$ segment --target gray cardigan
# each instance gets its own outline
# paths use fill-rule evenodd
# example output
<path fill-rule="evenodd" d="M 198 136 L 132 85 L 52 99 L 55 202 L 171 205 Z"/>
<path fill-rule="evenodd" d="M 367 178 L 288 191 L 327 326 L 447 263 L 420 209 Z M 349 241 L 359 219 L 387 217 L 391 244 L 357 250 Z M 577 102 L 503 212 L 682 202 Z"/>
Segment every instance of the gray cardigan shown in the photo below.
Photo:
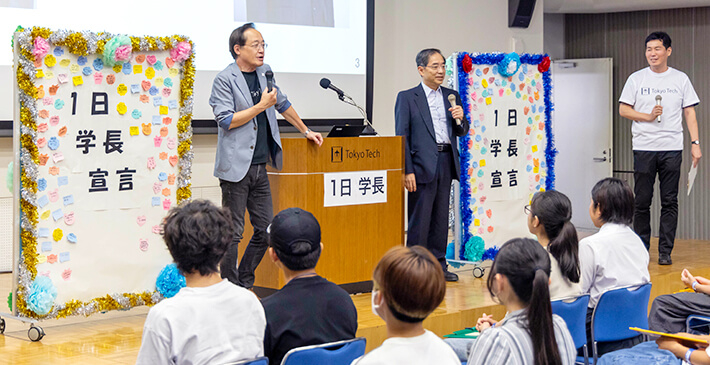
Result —
<path fill-rule="evenodd" d="M 239 182 L 244 178 L 251 164 L 257 137 L 257 122 L 255 118 L 241 126 L 229 130 L 233 113 L 247 109 L 254 106 L 249 88 L 241 71 L 235 61 L 218 74 L 214 81 L 209 102 L 213 110 L 218 127 L 218 141 L 214 173 L 215 177 L 232 182 Z M 286 95 L 277 88 L 277 104 L 265 110 L 274 143 L 270 153 L 270 162 L 277 170 L 282 168 L 282 150 L 279 131 L 275 112 L 284 113 L 291 105 Z M 265 72 L 271 69 L 269 65 L 265 64 L 255 69 L 263 92 L 266 88 Z"/>

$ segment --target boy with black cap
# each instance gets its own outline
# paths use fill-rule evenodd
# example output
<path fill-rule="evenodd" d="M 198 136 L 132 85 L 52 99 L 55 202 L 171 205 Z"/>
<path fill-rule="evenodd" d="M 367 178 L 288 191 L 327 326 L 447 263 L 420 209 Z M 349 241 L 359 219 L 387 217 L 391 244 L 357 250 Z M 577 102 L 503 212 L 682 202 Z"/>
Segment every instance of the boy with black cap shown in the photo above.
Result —
<path fill-rule="evenodd" d="M 285 354 L 293 348 L 355 338 L 357 328 L 357 313 L 354 305 L 347 292 L 335 284 L 318 275 L 315 270 L 322 249 L 320 225 L 312 214 L 299 208 L 289 208 L 277 214 L 267 230 L 269 237 L 268 256 L 283 272 L 287 283 L 281 290 L 262 300 L 266 315 L 267 323 L 264 339 L 264 353 L 270 360 L 271 365 L 280 364 Z"/>

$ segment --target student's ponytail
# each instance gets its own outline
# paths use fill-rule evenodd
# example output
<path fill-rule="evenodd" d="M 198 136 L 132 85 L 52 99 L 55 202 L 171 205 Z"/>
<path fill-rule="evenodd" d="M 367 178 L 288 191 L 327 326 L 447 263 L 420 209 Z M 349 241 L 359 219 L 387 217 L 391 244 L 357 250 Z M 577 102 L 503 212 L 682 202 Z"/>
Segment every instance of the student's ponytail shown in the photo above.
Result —
<path fill-rule="evenodd" d="M 532 293 L 527 312 L 530 333 L 533 344 L 534 357 L 536 365 L 552 364 L 553 365 L 561 365 L 562 363 L 555 337 L 553 325 L 549 291 L 549 277 L 542 268 L 536 268 L 532 285 Z"/>
<path fill-rule="evenodd" d="M 535 194 L 531 203 L 531 212 L 533 216 L 537 217 L 545 232 L 550 241 L 547 247 L 549 252 L 557 261 L 561 272 L 563 276 L 573 283 L 578 283 L 580 280 L 580 267 L 578 255 L 578 238 L 576 229 L 571 222 L 572 212 L 572 207 L 569 198 L 562 193 L 554 190 L 549 190 Z"/>
<path fill-rule="evenodd" d="M 488 286 L 489 292 L 493 295 L 492 289 L 495 279 L 490 278 L 500 274 L 506 277 L 518 299 L 527 305 L 526 312 L 529 332 L 533 346 L 535 365 L 561 365 L 562 363 L 555 337 L 550 300 L 549 283 L 549 278 L 551 262 L 548 252 L 536 241 L 526 238 L 515 238 L 503 244 L 496 257 L 489 273 Z"/>
<path fill-rule="evenodd" d="M 578 236 L 575 226 L 567 219 L 563 224 L 559 233 L 548 245 L 548 250 L 557 261 L 562 275 L 568 278 L 571 283 L 579 283 L 580 279 L 580 266 L 578 254 Z"/>

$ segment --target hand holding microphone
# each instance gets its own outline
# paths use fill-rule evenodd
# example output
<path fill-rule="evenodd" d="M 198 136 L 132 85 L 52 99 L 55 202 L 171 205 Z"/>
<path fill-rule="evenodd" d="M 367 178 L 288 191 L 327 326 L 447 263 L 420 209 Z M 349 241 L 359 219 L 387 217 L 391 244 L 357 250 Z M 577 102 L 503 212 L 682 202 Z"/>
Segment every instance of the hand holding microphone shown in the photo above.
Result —
<path fill-rule="evenodd" d="M 656 103 L 656 105 L 653 109 L 651 115 L 657 119 L 657 123 L 661 123 L 661 116 L 663 109 L 661 105 L 662 97 L 661 95 L 656 95 L 655 99 Z"/>
<path fill-rule="evenodd" d="M 452 113 L 452 117 L 454 117 L 458 126 L 461 126 L 461 119 L 463 112 L 462 108 L 460 107 L 457 108 L 456 97 L 454 94 L 449 94 L 448 99 L 449 102 L 451 106 L 450 110 Z"/>

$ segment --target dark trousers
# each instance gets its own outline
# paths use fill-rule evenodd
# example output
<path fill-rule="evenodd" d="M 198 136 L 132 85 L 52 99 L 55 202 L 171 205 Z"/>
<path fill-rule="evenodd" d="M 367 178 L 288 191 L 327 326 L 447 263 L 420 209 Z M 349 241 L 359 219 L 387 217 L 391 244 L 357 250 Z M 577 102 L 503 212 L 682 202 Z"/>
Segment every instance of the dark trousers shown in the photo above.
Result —
<path fill-rule="evenodd" d="M 427 183 L 422 184 L 418 182 L 416 192 L 408 194 L 408 223 L 407 246 L 421 245 L 427 248 L 439 261 L 443 270 L 447 271 L 446 250 L 448 235 L 449 200 L 453 169 L 453 153 L 449 151 L 438 152 L 437 170 L 434 179 Z"/>
<path fill-rule="evenodd" d="M 678 209 L 678 196 L 680 173 L 682 158 L 682 151 L 634 151 L 634 174 L 635 184 L 634 188 L 635 198 L 634 220 L 633 222 L 634 230 L 641 238 L 647 249 L 649 249 L 651 233 L 650 220 L 650 207 L 652 202 L 655 180 L 658 173 L 660 185 L 661 210 L 659 236 L 659 256 L 670 256 L 673 248 L 677 225 Z"/>
<path fill-rule="evenodd" d="M 261 261 L 268 247 L 266 232 L 267 227 L 271 223 L 273 216 L 272 198 L 265 164 L 251 165 L 245 177 L 238 183 L 220 180 L 220 185 L 222 192 L 222 205 L 229 209 L 236 231 L 231 245 L 220 264 L 221 277 L 226 279 L 235 284 L 247 288 L 252 288 L 254 281 L 254 271 Z M 238 245 L 242 238 L 245 222 L 245 210 L 248 210 L 250 219 L 254 232 L 247 246 L 237 269 Z"/>
<path fill-rule="evenodd" d="M 669 333 L 686 332 L 686 321 L 687 317 L 693 314 L 705 316 L 710 316 L 710 296 L 701 293 L 682 292 L 678 293 L 659 296 L 654 299 L 649 316 L 649 329 Z"/>
<path fill-rule="evenodd" d="M 639 334 L 639 336 L 617 341 L 601 342 L 597 342 L 597 353 L 599 357 L 607 353 L 623 349 L 630 348 L 642 342 L 643 342 L 643 336 Z M 591 335 L 591 321 L 594 308 L 587 308 L 586 323 L 586 330 L 588 354 L 591 359 L 593 352 L 593 339 Z M 580 356 L 584 356 L 583 348 L 579 347 L 577 355 Z"/>

